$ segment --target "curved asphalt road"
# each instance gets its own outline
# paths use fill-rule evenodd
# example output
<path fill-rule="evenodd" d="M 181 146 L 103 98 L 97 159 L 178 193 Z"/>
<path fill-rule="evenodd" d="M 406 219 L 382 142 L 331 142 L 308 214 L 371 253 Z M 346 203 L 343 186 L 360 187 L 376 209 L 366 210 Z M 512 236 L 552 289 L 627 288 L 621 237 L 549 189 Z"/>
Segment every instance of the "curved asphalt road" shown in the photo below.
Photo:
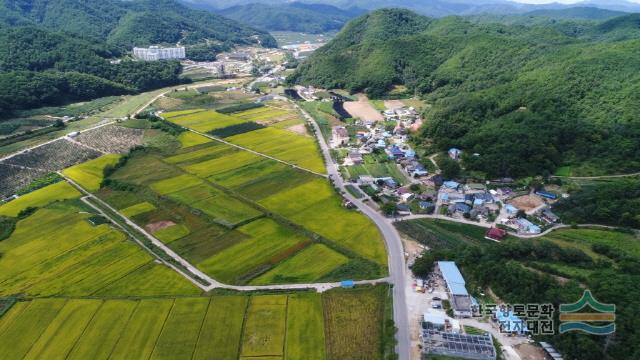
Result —
<path fill-rule="evenodd" d="M 393 286 L 393 311 L 395 324 L 398 329 L 396 336 L 397 342 L 396 352 L 399 356 L 399 360 L 410 360 L 410 346 L 409 327 L 405 291 L 405 263 L 404 252 L 399 234 L 389 219 L 385 217 L 352 195 L 346 190 L 344 182 L 330 154 L 329 148 L 315 119 L 295 103 L 296 107 L 313 126 L 323 155 L 326 163 L 327 171 L 335 186 L 342 192 L 344 197 L 353 203 L 358 209 L 375 223 L 383 235 L 388 253 L 389 272 L 390 274 L 389 281 Z"/>

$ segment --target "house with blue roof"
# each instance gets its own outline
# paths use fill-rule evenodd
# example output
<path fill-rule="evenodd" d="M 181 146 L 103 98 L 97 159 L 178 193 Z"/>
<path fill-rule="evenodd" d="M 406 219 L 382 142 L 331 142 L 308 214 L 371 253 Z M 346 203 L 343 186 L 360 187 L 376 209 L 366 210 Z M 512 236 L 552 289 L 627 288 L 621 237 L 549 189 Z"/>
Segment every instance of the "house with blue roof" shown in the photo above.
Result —
<path fill-rule="evenodd" d="M 460 149 L 454 148 L 452 148 L 448 150 L 448 154 L 452 159 L 457 160 L 458 160 L 462 152 Z"/>
<path fill-rule="evenodd" d="M 519 209 L 514 206 L 510 204 L 505 205 L 505 209 L 508 215 L 512 217 L 517 215 L 519 211 Z"/>
<path fill-rule="evenodd" d="M 524 218 L 518 218 L 517 220 L 516 218 L 516 223 L 520 231 L 523 232 L 533 234 L 538 234 L 541 232 L 541 228 L 528 220 Z"/>
<path fill-rule="evenodd" d="M 406 151 L 404 155 L 406 159 L 414 159 L 416 155 L 416 152 L 414 150 L 410 149 Z"/>
<path fill-rule="evenodd" d="M 443 186 L 447 188 L 457 190 L 459 187 L 460 185 L 461 184 L 455 181 L 445 181 L 444 183 L 443 181 Z"/>
<path fill-rule="evenodd" d="M 404 152 L 398 147 L 394 145 L 389 149 L 389 151 L 388 152 L 390 156 L 396 159 L 404 157 Z"/>
<path fill-rule="evenodd" d="M 464 214 L 468 214 L 471 212 L 472 208 L 471 206 L 463 202 L 458 202 L 449 206 L 448 210 L 450 214 L 457 212 Z"/>

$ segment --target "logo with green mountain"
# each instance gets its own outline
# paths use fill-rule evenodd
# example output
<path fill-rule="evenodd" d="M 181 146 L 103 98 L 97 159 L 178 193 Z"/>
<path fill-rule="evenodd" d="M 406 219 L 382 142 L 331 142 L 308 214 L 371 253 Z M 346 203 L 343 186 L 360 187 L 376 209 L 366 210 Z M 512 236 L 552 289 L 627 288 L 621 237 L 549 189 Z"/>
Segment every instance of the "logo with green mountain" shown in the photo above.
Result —
<path fill-rule="evenodd" d="M 585 290 L 582 296 L 577 302 L 570 304 L 560 304 L 560 314 L 559 318 L 561 322 L 558 332 L 563 333 L 571 331 L 581 331 L 589 334 L 602 335 L 610 334 L 615 332 L 615 304 L 604 304 L 597 301 L 593 296 L 590 290 Z M 595 312 L 579 312 L 588 305 Z"/>

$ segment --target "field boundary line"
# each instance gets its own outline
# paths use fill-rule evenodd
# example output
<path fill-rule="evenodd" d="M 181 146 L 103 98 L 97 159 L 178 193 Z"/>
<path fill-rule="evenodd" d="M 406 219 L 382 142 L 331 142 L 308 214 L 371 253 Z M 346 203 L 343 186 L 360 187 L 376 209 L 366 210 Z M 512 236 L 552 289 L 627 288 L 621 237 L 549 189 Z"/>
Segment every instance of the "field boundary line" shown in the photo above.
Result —
<path fill-rule="evenodd" d="M 81 338 L 83 337 L 87 329 L 90 325 L 94 319 L 96 315 L 102 308 L 106 302 L 105 300 L 100 300 L 100 304 L 93 314 L 91 316 L 89 320 L 76 340 L 71 348 L 66 354 L 64 358 L 67 359 L 71 354 L 76 347 Z"/>
<path fill-rule="evenodd" d="M 64 307 L 68 304 L 69 300 L 70 299 L 65 299 L 65 301 L 63 305 L 56 312 L 56 313 L 42 330 L 42 331 L 34 341 L 29 348 L 22 357 L 26 357 L 33 349 L 33 348 L 42 337 L 42 336 L 46 331 L 51 324 L 57 317 Z"/>
<path fill-rule="evenodd" d="M 206 321 L 209 310 L 214 297 L 209 297 L 208 300 L 206 309 L 200 325 L 198 335 L 193 349 L 191 353 L 191 357 L 189 358 L 193 359 L 196 353 L 196 351 L 200 342 L 202 330 Z"/>
<path fill-rule="evenodd" d="M 89 294 L 89 296 L 99 296 L 94 294 L 104 289 L 121 280 L 135 272 L 147 266 L 155 260 L 152 259 L 138 267 L 128 272 L 122 276 L 108 283 Z"/>
<path fill-rule="evenodd" d="M 288 331 L 289 310 L 289 303 L 290 297 L 287 293 L 286 298 L 285 314 L 284 331 L 284 337 L 283 341 L 282 356 L 284 360 L 286 357 Z"/>
<path fill-rule="evenodd" d="M 255 295 L 251 295 L 247 297 L 247 299 L 243 316 L 242 326 L 241 329 L 240 340 L 238 346 L 238 354 L 237 358 L 239 359 L 242 355 L 243 344 L 244 342 L 245 328 L 247 321 L 248 316 L 248 312 L 252 299 Z"/>
<path fill-rule="evenodd" d="M 215 136 L 186 127 L 175 124 L 163 117 L 161 113 L 154 114 L 162 119 L 162 120 L 181 127 L 186 130 L 213 140 L 254 154 L 260 156 L 276 161 L 297 169 L 303 171 L 325 178 L 328 178 L 328 175 L 320 173 L 314 171 L 297 165 L 260 152 L 235 144 Z"/>
<path fill-rule="evenodd" d="M 138 300 L 133 300 L 136 304 L 129 315 L 129 316 L 122 329 L 119 333 L 118 339 L 115 342 L 108 355 L 107 359 L 111 359 L 111 357 L 113 353 L 122 339 L 122 336 L 127 328 L 130 322 L 137 310 L 140 304 L 140 299 L 136 299 Z M 108 299 L 104 301 L 108 301 L 110 299 Z"/>
<path fill-rule="evenodd" d="M 163 322 L 162 327 L 155 340 L 153 348 L 149 354 L 148 359 L 151 359 L 157 347 L 159 340 L 162 335 L 163 331 L 164 332 L 167 321 L 171 314 L 173 310 L 175 305 L 176 299 L 173 299 L 171 307 L 167 313 L 167 314 Z"/>

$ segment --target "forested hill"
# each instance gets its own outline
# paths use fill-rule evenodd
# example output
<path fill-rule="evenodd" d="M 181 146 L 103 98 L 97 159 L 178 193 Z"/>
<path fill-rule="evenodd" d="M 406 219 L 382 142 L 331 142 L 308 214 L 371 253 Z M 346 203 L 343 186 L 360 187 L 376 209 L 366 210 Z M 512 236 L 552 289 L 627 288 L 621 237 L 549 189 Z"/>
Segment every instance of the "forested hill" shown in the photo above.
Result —
<path fill-rule="evenodd" d="M 0 26 L 0 115 L 5 116 L 14 110 L 60 104 L 65 102 L 85 100 L 104 96 L 124 94 L 153 89 L 164 86 L 180 83 L 181 65 L 176 61 L 146 62 L 123 61 L 119 64 L 111 64 L 109 59 L 119 51 L 103 43 L 97 43 L 75 38 L 67 34 L 50 32 L 39 28 L 27 26 L 15 27 Z"/>
<path fill-rule="evenodd" d="M 143 62 L 125 61 L 116 64 L 110 61 L 125 55 L 134 46 L 143 46 L 155 44 L 180 44 L 188 46 L 187 55 L 198 49 L 210 59 L 217 52 L 238 45 L 258 44 L 267 47 L 276 46 L 275 39 L 264 31 L 254 29 L 218 15 L 191 9 L 173 0 L 0 0 L 0 115 L 3 117 L 15 110 L 92 99 L 97 97 L 145 91 L 184 82 L 179 76 L 182 68 L 178 61 Z"/>
<path fill-rule="evenodd" d="M 290 81 L 328 88 L 339 87 L 355 92 L 364 91 L 373 97 L 386 96 L 394 85 L 406 85 L 408 95 L 418 94 L 433 105 L 426 115 L 427 121 L 417 140 L 429 151 L 444 150 L 455 145 L 476 156 L 466 156 L 463 161 L 468 170 L 476 170 L 490 177 L 507 175 L 516 176 L 551 173 L 559 166 L 571 165 L 593 173 L 621 173 L 640 170 L 640 84 L 640 38 L 637 25 L 638 14 L 628 15 L 589 25 L 572 35 L 572 22 L 562 23 L 554 27 L 475 23 L 454 16 L 435 20 L 403 10 L 379 10 L 353 20 L 334 39 L 303 63 L 291 77 Z"/>
<path fill-rule="evenodd" d="M 235 6 L 218 11 L 221 15 L 258 28 L 271 31 L 290 31 L 312 33 L 321 33 L 340 30 L 349 20 L 366 12 L 367 11 L 358 8 L 342 9 L 330 5 L 316 4 L 307 4 L 295 2 L 290 4 L 272 5 L 255 3 L 251 4 Z"/>
<path fill-rule="evenodd" d="M 165 43 L 170 44 L 178 43 L 191 44 L 209 40 L 234 44 L 261 44 L 267 47 L 277 46 L 275 40 L 266 32 L 252 28 L 221 16 L 204 11 L 194 10 L 174 0 L 134 0 L 130 1 L 112 0 L 0 0 L 0 22 L 9 25 L 36 25 L 49 30 L 62 31 L 86 38 L 99 39 L 115 45 L 130 47 L 135 45 L 140 46 Z"/>

